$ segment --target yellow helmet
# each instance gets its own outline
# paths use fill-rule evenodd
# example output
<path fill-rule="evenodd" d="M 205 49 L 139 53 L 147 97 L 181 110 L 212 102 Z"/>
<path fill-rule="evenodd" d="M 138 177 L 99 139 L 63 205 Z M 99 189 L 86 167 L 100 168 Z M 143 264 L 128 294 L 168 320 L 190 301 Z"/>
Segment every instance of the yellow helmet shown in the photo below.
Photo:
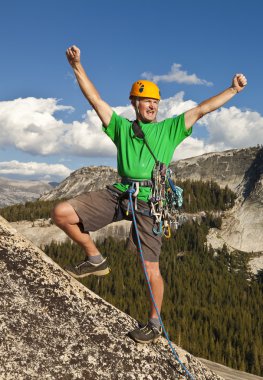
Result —
<path fill-rule="evenodd" d="M 151 98 L 155 99 L 160 100 L 160 91 L 157 85 L 154 83 L 150 81 L 146 80 L 137 80 L 132 86 L 130 93 L 130 98 L 133 96 L 138 97 L 142 97 Z"/>

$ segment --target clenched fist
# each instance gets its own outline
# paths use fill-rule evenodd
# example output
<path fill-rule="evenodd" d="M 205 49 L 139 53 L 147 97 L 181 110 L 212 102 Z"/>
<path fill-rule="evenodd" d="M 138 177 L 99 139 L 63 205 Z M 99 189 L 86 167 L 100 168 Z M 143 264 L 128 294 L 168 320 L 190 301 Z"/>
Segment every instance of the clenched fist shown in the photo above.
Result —
<path fill-rule="evenodd" d="M 66 55 L 70 65 L 73 66 L 74 66 L 75 63 L 80 62 L 80 49 L 76 46 L 74 45 L 70 47 L 66 50 Z"/>
<path fill-rule="evenodd" d="M 232 82 L 232 88 L 237 91 L 237 93 L 243 90 L 247 84 L 247 81 L 246 77 L 242 74 L 236 74 L 233 79 Z"/>

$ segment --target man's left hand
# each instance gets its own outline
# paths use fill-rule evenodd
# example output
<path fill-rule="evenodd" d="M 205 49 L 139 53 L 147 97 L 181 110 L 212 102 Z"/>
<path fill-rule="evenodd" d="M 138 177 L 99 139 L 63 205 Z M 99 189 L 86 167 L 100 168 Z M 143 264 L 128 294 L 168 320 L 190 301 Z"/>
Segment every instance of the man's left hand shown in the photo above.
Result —
<path fill-rule="evenodd" d="M 238 92 L 236 93 L 238 93 L 244 89 L 247 84 L 247 80 L 245 76 L 242 74 L 236 74 L 233 79 L 232 82 L 232 88 Z"/>

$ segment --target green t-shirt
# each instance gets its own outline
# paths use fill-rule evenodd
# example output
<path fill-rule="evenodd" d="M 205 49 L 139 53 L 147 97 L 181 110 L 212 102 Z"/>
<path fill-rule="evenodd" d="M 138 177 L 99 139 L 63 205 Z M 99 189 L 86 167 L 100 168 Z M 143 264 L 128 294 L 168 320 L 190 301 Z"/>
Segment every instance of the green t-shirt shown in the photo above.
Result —
<path fill-rule="evenodd" d="M 118 172 L 121 177 L 127 177 L 136 180 L 150 180 L 155 162 L 153 157 L 142 138 L 135 137 L 132 128 L 132 122 L 120 116 L 113 112 L 110 122 L 107 128 L 103 127 L 104 132 L 108 135 L 117 147 L 117 164 Z M 173 156 L 175 148 L 188 136 L 192 133 L 192 128 L 187 130 L 185 126 L 184 113 L 174 118 L 166 119 L 160 122 L 152 123 L 145 123 L 139 122 L 141 128 L 144 133 L 148 143 L 156 157 L 159 161 L 164 163 L 168 166 Z M 151 194 L 150 187 L 141 187 L 137 198 L 146 202 Z M 129 186 L 119 183 L 113 185 L 121 191 L 126 191 Z"/>

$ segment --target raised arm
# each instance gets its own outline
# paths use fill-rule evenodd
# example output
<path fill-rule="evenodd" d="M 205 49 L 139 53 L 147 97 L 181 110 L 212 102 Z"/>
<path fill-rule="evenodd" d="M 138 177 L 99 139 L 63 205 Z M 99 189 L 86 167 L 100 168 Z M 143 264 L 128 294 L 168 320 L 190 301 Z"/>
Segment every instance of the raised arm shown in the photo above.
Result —
<path fill-rule="evenodd" d="M 113 112 L 111 108 L 106 102 L 102 100 L 97 90 L 91 81 L 88 77 L 80 61 L 80 49 L 74 45 L 67 49 L 66 54 L 68 60 L 73 69 L 75 75 L 79 85 L 82 92 L 101 120 L 104 126 L 108 127 Z"/>
<path fill-rule="evenodd" d="M 190 110 L 185 112 L 185 124 L 187 129 L 190 129 L 196 121 L 197 121 L 205 115 L 217 109 L 223 105 L 228 101 L 235 95 L 244 89 L 247 83 L 246 77 L 242 74 L 236 74 L 233 79 L 231 87 L 228 88 L 222 92 L 215 96 L 206 100 L 201 103 L 196 107 Z"/>

